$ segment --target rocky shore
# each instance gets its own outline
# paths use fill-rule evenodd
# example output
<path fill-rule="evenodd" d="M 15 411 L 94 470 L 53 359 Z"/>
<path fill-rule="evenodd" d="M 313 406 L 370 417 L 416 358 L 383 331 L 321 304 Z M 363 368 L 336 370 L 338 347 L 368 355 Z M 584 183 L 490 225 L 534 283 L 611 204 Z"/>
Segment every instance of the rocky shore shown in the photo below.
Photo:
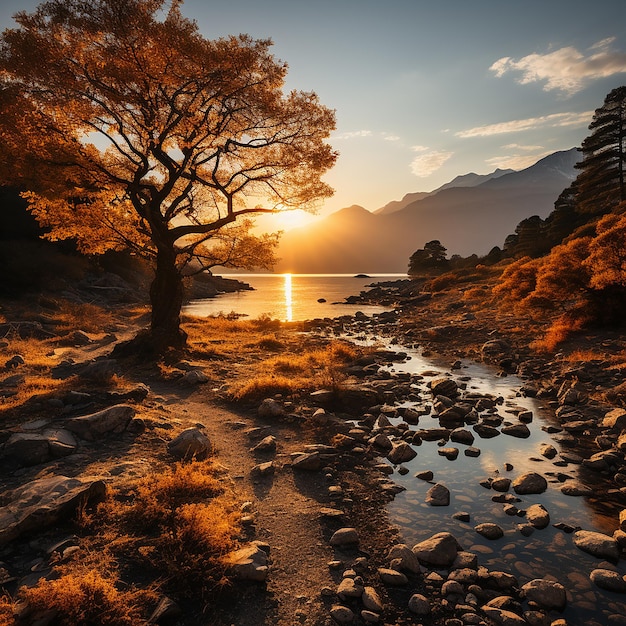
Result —
<path fill-rule="evenodd" d="M 68 381 L 63 393 L 37 397 L 5 415 L 0 438 L 5 491 L 0 516 L 0 583 L 11 594 L 53 573 L 55 565 L 79 557 L 86 540 L 72 525 L 72 513 L 87 500 L 98 501 L 112 485 L 132 479 L 191 455 L 215 454 L 228 470 L 228 478 L 242 494 L 242 519 L 245 531 L 240 550 L 231 555 L 233 585 L 212 609 L 209 622 L 216 625 L 446 624 L 529 624 L 533 626 L 578 624 L 622 624 L 626 623 L 626 582 L 623 565 L 626 538 L 626 414 L 617 395 L 611 403 L 607 392 L 622 384 L 622 369 L 608 361 L 575 363 L 554 355 L 536 356 L 507 326 L 464 304 L 457 296 L 421 294 L 411 282 L 381 286 L 373 299 L 396 306 L 385 314 L 310 321 L 303 330 L 321 342 L 331 337 L 377 338 L 394 347 L 365 350 L 346 370 L 342 384 L 294 397 L 276 396 L 253 405 L 235 405 L 220 391 L 234 372 L 223 367 L 217 380 L 210 356 L 195 355 L 172 366 L 165 381 L 148 370 L 111 358 L 111 348 L 133 328 L 120 319 L 101 335 L 77 331 L 59 338 L 59 358 L 53 374 Z M 503 475 L 486 477 L 482 488 L 507 517 L 516 521 L 513 529 L 497 520 L 475 524 L 468 513 L 451 504 L 450 490 L 426 467 L 414 477 L 429 484 L 424 506 L 449 510 L 463 532 L 453 533 L 426 526 L 418 530 L 422 538 L 409 546 L 389 519 L 385 506 L 403 489 L 394 478 L 405 474 L 420 445 L 437 444 L 439 454 L 449 459 L 480 456 L 482 443 L 497 436 L 524 441 L 534 416 L 519 408 L 503 412 L 503 398 L 473 391 L 462 379 L 461 358 L 491 363 L 497 376 L 516 374 L 525 380 L 518 394 L 539 399 L 555 412 L 554 446 L 544 446 L 539 453 L 549 469 L 543 472 L 520 472 L 513 466 L 503 468 Z M 594 565 L 563 581 L 530 568 L 523 574 L 485 567 L 483 555 L 459 536 L 468 530 L 496 546 L 513 532 L 530 540 L 553 526 Z M 581 499 L 592 495 L 578 476 L 579 468 L 592 474 L 612 528 L 603 532 L 577 527 L 532 498 L 555 488 Z M 0 389 L 7 399 L 30 381 L 31 363 L 12 349 L 12 335 L 7 334 L 0 347 L 4 366 Z M 206 618 L 194 603 L 164 596 L 149 618 L 148 623 L 192 625 L 206 624 Z M 417 345 L 445 370 L 413 374 L 391 371 L 408 358 L 402 347 Z M 55 615 L 33 616 L 25 605 L 16 607 L 15 623 L 54 624 Z M 606 354 L 622 349 L 618 338 L 604 338 Z M 255 355 L 241 355 L 242 366 Z"/>

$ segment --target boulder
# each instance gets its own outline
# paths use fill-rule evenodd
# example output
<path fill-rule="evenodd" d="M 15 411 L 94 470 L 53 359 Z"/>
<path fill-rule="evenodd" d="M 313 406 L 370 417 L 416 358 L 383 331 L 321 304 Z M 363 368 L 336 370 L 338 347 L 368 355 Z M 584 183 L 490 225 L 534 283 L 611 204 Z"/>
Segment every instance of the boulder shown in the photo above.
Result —
<path fill-rule="evenodd" d="M 490 540 L 494 540 L 502 538 L 504 536 L 504 532 L 502 528 L 498 525 L 493 523 L 484 523 L 476 526 L 475 531 L 482 536 Z"/>
<path fill-rule="evenodd" d="M 337 547 L 348 545 L 354 545 L 359 543 L 359 537 L 358 532 L 355 528 L 349 527 L 345 527 L 337 530 L 330 538 L 330 545 Z"/>
<path fill-rule="evenodd" d="M 83 439 L 90 441 L 95 441 L 102 437 L 113 433 L 118 434 L 124 431 L 135 414 L 135 409 L 131 405 L 123 404 L 119 404 L 88 415 L 72 418 L 66 422 L 65 427 Z"/>
<path fill-rule="evenodd" d="M 458 385 L 453 379 L 444 377 L 433 379 L 430 383 L 430 387 L 431 391 L 434 396 L 444 396 L 449 398 L 453 398 L 458 395 Z"/>
<path fill-rule="evenodd" d="M 292 461 L 292 469 L 306 471 L 317 471 L 321 469 L 322 465 L 322 459 L 318 451 L 307 453 L 303 453 L 296 456 Z"/>
<path fill-rule="evenodd" d="M 285 411 L 282 405 L 275 400 L 271 398 L 267 398 L 262 401 L 257 410 L 259 417 L 264 418 L 277 418 L 281 417 L 285 415 Z"/>
<path fill-rule="evenodd" d="M 61 475 L 36 480 L 27 484 L 13 492 L 11 500 L 8 504 L 0 509 L 0 545 L 6 544 L 24 533 L 36 530 L 41 530 L 72 514 L 78 507 L 86 501 L 103 499 L 106 491 L 105 483 L 101 480 L 93 477 L 71 478 Z"/>
<path fill-rule="evenodd" d="M 526 520 L 535 528 L 542 529 L 548 526 L 550 522 L 550 515 L 543 505 L 539 504 L 534 504 L 526 509 Z"/>
<path fill-rule="evenodd" d="M 430 614 L 431 610 L 430 602 L 425 595 L 419 594 L 413 594 L 409 600 L 408 607 L 410 612 L 418 616 L 426 616 Z"/>
<path fill-rule="evenodd" d="M 454 562 L 458 552 L 461 548 L 456 538 L 451 534 L 447 532 L 442 532 L 433 535 L 429 538 L 414 545 L 412 549 L 420 562 L 426 565 L 431 565 L 437 567 L 448 567 Z"/>
<path fill-rule="evenodd" d="M 405 544 L 395 544 L 390 550 L 387 556 L 389 561 L 397 561 L 399 569 L 413 573 L 419 573 L 420 569 L 419 562 L 414 552 Z"/>
<path fill-rule="evenodd" d="M 526 438 L 530 437 L 530 431 L 527 425 L 520 422 L 520 423 L 507 426 L 501 428 L 501 432 L 507 435 L 519 438 Z"/>
<path fill-rule="evenodd" d="M 384 568 L 380 567 L 382 568 L 378 568 L 378 573 L 381 580 L 384 584 L 392 586 L 403 586 L 408 584 L 408 579 L 405 574 L 396 570 L 388 568 Z"/>
<path fill-rule="evenodd" d="M 427 491 L 425 502 L 431 506 L 448 506 L 450 503 L 450 491 L 446 486 L 440 483 L 437 483 Z"/>
<path fill-rule="evenodd" d="M 615 571 L 603 569 L 594 569 L 590 575 L 590 579 L 594 584 L 600 588 L 617 593 L 626 593 L 626 581 L 623 575 Z"/>
<path fill-rule="evenodd" d="M 581 550 L 598 558 L 605 559 L 614 562 L 619 561 L 620 552 L 619 545 L 613 537 L 598 532 L 581 530 L 574 533 L 573 538 L 574 544 Z"/>
<path fill-rule="evenodd" d="M 616 408 L 606 413 L 602 422 L 602 426 L 618 433 L 626 429 L 626 410 L 620 408 Z"/>
<path fill-rule="evenodd" d="M 199 428 L 188 428 L 180 433 L 180 434 L 167 444 L 167 449 L 169 454 L 178 459 L 202 459 L 207 457 L 211 451 L 212 446 L 210 441 L 206 434 Z"/>
<path fill-rule="evenodd" d="M 522 617 L 511 611 L 492 606 L 486 605 L 482 607 L 483 613 L 488 617 L 491 623 L 494 623 L 500 626 L 528 626 L 528 622 Z"/>
<path fill-rule="evenodd" d="M 37 465 L 49 461 L 52 457 L 48 439 L 40 433 L 25 433 L 19 432 L 11 435 L 4 445 L 2 452 L 4 457 L 11 463 L 20 467 Z"/>
<path fill-rule="evenodd" d="M 515 492 L 520 495 L 543 493 L 547 488 L 547 482 L 545 478 L 539 474 L 534 472 L 528 472 L 519 476 L 513 481 L 512 485 Z"/>
<path fill-rule="evenodd" d="M 402 441 L 401 442 L 394 444 L 392 448 L 387 455 L 388 460 L 395 465 L 409 461 L 416 457 L 417 453 L 412 446 L 406 442 Z"/>
<path fill-rule="evenodd" d="M 267 560 L 268 562 L 268 554 L 257 543 L 252 543 L 228 555 L 226 559 L 229 575 L 238 580 L 244 580 L 262 582 L 266 580 L 268 573 Z"/>
<path fill-rule="evenodd" d="M 521 589 L 527 600 L 535 603 L 544 609 L 549 610 L 553 609 L 560 610 L 564 609 L 567 601 L 565 588 L 560 583 L 544 579 L 534 579 L 523 585 Z"/>

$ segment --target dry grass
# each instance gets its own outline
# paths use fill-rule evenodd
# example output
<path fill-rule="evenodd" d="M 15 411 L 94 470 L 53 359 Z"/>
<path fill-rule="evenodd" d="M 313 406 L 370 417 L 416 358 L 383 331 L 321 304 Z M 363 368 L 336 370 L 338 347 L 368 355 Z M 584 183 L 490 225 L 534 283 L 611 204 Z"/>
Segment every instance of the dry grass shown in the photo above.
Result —
<path fill-rule="evenodd" d="M 325 387 L 336 388 L 346 379 L 343 368 L 346 364 L 355 360 L 357 356 L 356 348 L 348 344 L 336 341 L 321 349 L 304 350 L 296 354 L 284 354 L 263 360 L 256 365 L 250 376 L 231 384 L 229 388 L 231 397 L 236 400 L 258 399 L 276 394 L 293 395 Z"/>
<path fill-rule="evenodd" d="M 547 329 L 544 336 L 532 342 L 529 347 L 540 353 L 550 353 L 555 351 L 557 347 L 569 338 L 575 333 L 579 332 L 585 326 L 585 320 L 581 318 L 572 318 L 568 316 L 563 316 L 556 319 Z"/>
<path fill-rule="evenodd" d="M 13 614 L 13 603 L 9 597 L 5 595 L 0 595 L 0 626 L 6 626 L 13 625 L 15 622 Z"/>
<path fill-rule="evenodd" d="M 154 594 L 132 588 L 123 588 L 115 571 L 102 571 L 73 562 L 71 571 L 67 571 L 55 580 L 42 580 L 35 587 L 23 589 L 22 596 L 35 613 L 53 611 L 57 612 L 54 623 L 63 626 L 136 626 L 147 623 L 144 616 L 146 603 L 154 600 Z"/>

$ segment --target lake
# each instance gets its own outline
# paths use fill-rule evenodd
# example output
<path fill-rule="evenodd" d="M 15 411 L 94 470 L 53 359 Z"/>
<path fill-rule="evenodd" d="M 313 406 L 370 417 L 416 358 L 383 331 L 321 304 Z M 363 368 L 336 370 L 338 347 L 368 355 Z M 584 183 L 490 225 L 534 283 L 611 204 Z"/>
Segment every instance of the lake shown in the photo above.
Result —
<path fill-rule="evenodd" d="M 210 299 L 194 300 L 185 307 L 185 312 L 199 316 L 207 316 L 234 313 L 254 318 L 267 315 L 282 321 L 300 321 L 319 318 L 336 317 L 353 314 L 358 310 L 370 315 L 388 310 L 387 307 L 360 304 L 356 305 L 344 303 L 347 297 L 358 294 L 374 282 L 406 278 L 406 274 L 374 274 L 364 278 L 343 274 L 224 274 L 224 278 L 232 278 L 248 283 L 254 290 L 222 294 Z"/>

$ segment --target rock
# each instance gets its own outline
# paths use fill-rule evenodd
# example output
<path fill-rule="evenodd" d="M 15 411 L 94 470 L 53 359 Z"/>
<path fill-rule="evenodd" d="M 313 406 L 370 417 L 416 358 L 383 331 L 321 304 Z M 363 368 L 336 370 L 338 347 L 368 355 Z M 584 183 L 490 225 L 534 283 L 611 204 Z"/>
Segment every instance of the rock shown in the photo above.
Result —
<path fill-rule="evenodd" d="M 276 469 L 273 461 L 268 461 L 270 462 L 261 463 L 254 466 L 251 471 L 252 474 L 258 476 L 263 477 L 273 475 Z"/>
<path fill-rule="evenodd" d="M 626 429 L 626 410 L 620 408 L 616 408 L 606 413 L 602 422 L 602 426 L 619 433 Z"/>
<path fill-rule="evenodd" d="M 547 480 L 542 476 L 534 472 L 529 472 L 519 476 L 513 481 L 512 485 L 515 492 L 520 495 L 543 493 L 547 488 Z"/>
<path fill-rule="evenodd" d="M 317 450 L 313 452 L 300 454 L 292 460 L 292 469 L 306 471 L 319 471 L 322 467 L 322 459 L 320 454 Z"/>
<path fill-rule="evenodd" d="M 481 353 L 483 357 L 497 357 L 507 353 L 510 349 L 510 345 L 504 340 L 500 339 L 495 339 L 487 342 L 482 345 L 481 349 Z"/>
<path fill-rule="evenodd" d="M 361 599 L 364 607 L 368 610 L 378 613 L 382 613 L 384 609 L 383 603 L 380 597 L 375 588 L 370 586 L 366 586 L 363 591 Z"/>
<path fill-rule="evenodd" d="M 416 615 L 421 616 L 426 616 L 430 614 L 431 610 L 430 604 L 428 600 L 424 595 L 420 594 L 413 594 L 409 600 L 408 607 L 411 612 Z"/>
<path fill-rule="evenodd" d="M 81 379 L 99 383 L 109 383 L 117 372 L 117 361 L 113 359 L 103 359 L 94 361 L 88 364 L 79 370 L 78 374 Z"/>
<path fill-rule="evenodd" d="M 20 433 L 13 433 L 5 444 L 2 450 L 2 456 L 6 458 L 11 463 L 20 467 L 37 465 L 49 461 L 52 457 L 48 439 L 40 433 Z"/>
<path fill-rule="evenodd" d="M 380 623 L 380 616 L 378 613 L 364 609 L 363 609 L 360 614 L 362 618 L 365 623 Z"/>
<path fill-rule="evenodd" d="M 395 586 L 403 586 L 408 584 L 408 579 L 405 574 L 396 570 L 387 568 L 379 568 L 378 573 L 383 583 L 388 585 Z"/>
<path fill-rule="evenodd" d="M 360 598 L 364 591 L 363 585 L 357 583 L 354 578 L 345 577 L 341 580 L 336 593 L 340 600 L 346 600 L 349 598 Z"/>
<path fill-rule="evenodd" d="M 401 570 L 408 571 L 412 573 L 419 573 L 420 569 L 419 562 L 414 552 L 405 544 L 395 544 L 390 550 L 387 556 L 388 561 L 397 561 Z"/>
<path fill-rule="evenodd" d="M 178 459 L 202 459 L 207 457 L 211 450 L 211 443 L 209 439 L 201 429 L 195 428 L 188 428 L 180 433 L 180 434 L 167 444 L 167 449 L 170 455 Z"/>
<path fill-rule="evenodd" d="M 534 504 L 526 509 L 526 520 L 535 528 L 542 529 L 548 526 L 550 522 L 550 515 L 543 505 L 539 504 Z"/>
<path fill-rule="evenodd" d="M 453 442 L 459 443 L 467 445 L 472 445 L 475 439 L 473 434 L 468 430 L 464 428 L 457 428 L 453 430 L 450 436 L 450 440 Z"/>
<path fill-rule="evenodd" d="M 478 434 L 480 438 L 484 439 L 488 439 L 493 438 L 499 435 L 500 431 L 496 428 L 487 424 L 482 423 L 478 423 L 473 426 L 474 431 Z"/>
<path fill-rule="evenodd" d="M 614 538 L 599 532 L 581 530 L 573 533 L 573 540 L 575 545 L 581 550 L 598 558 L 606 559 L 616 563 L 619 559 L 620 551 L 618 543 Z"/>
<path fill-rule="evenodd" d="M 431 506 L 448 506 L 450 503 L 450 491 L 446 486 L 440 483 L 437 483 L 427 491 L 425 502 Z"/>
<path fill-rule="evenodd" d="M 584 485 L 576 480 L 569 480 L 562 484 L 560 491 L 565 495 L 572 496 L 588 496 L 593 494 L 593 489 Z"/>
<path fill-rule="evenodd" d="M 504 536 L 504 532 L 502 528 L 496 524 L 492 523 L 484 523 L 476 526 L 474 530 L 479 534 L 484 537 L 490 540 L 494 540 L 502 538 Z"/>
<path fill-rule="evenodd" d="M 229 554 L 226 559 L 229 575 L 238 580 L 244 580 L 262 582 L 267 579 L 268 571 L 267 563 L 268 561 L 268 553 L 262 549 L 259 544 L 252 543 Z"/>
<path fill-rule="evenodd" d="M 433 396 L 441 395 L 446 397 L 453 398 L 458 394 L 458 385 L 452 378 L 435 378 L 430 383 L 430 388 Z"/>
<path fill-rule="evenodd" d="M 590 575 L 590 580 L 597 586 L 603 589 L 617 593 L 626 593 L 626 579 L 619 573 L 614 571 L 603 569 L 594 569 Z"/>
<path fill-rule="evenodd" d="M 34 530 L 42 530 L 74 512 L 78 506 L 86 501 L 103 499 L 106 491 L 105 483 L 101 480 L 93 477 L 71 478 L 62 475 L 36 480 L 27 484 L 13 492 L 11 502 L 0 509 L 0 545 L 6 544 L 22 534 Z"/>
<path fill-rule="evenodd" d="M 402 441 L 394 445 L 387 455 L 388 460 L 395 465 L 409 461 L 416 457 L 417 453 L 412 446 L 405 442 Z"/>
<path fill-rule="evenodd" d="M 354 528 L 348 527 L 344 527 L 334 532 L 330 539 L 330 545 L 337 547 L 341 546 L 359 544 L 359 538 L 358 531 Z"/>
<path fill-rule="evenodd" d="M 540 448 L 540 454 L 546 458 L 551 459 L 555 458 L 558 452 L 556 448 L 552 444 L 543 443 Z"/>
<path fill-rule="evenodd" d="M 620 511 L 619 516 L 619 529 L 622 531 L 626 532 L 626 509 L 624 509 Z"/>
<path fill-rule="evenodd" d="M 433 472 L 429 470 L 424 470 L 426 471 L 422 471 L 415 474 L 415 477 L 428 482 L 428 481 L 432 481 L 434 477 L 434 473 Z"/>
<path fill-rule="evenodd" d="M 334 620 L 339 624 L 348 624 L 354 621 L 355 616 L 351 609 L 345 606 L 341 605 L 333 605 L 330 610 L 330 614 L 333 620 Z"/>
<path fill-rule="evenodd" d="M 148 624 L 164 624 L 176 622 L 182 615 L 182 610 L 178 604 L 170 598 L 163 596 L 159 601 L 156 607 L 148 620 Z"/>
<path fill-rule="evenodd" d="M 258 444 L 251 449 L 252 452 L 275 452 L 277 447 L 276 439 L 273 435 L 269 435 L 261 440 Z"/>
<path fill-rule="evenodd" d="M 480 456 L 481 452 L 479 448 L 471 446 L 466 449 L 465 448 L 464 455 L 470 457 L 475 458 Z"/>
<path fill-rule="evenodd" d="M 491 483 L 491 488 L 496 491 L 504 493 L 508 491 L 511 485 L 511 479 L 504 477 L 499 477 L 493 479 Z"/>
<path fill-rule="evenodd" d="M 412 549 L 421 564 L 447 567 L 453 563 L 461 546 L 453 535 L 447 532 L 441 532 L 433 535 L 429 538 L 414 545 Z"/>
<path fill-rule="evenodd" d="M 76 434 L 83 439 L 90 441 L 94 441 L 99 439 L 103 436 L 113 433 L 118 434 L 124 431 L 135 414 L 135 409 L 131 405 L 119 404 L 88 415 L 72 418 L 67 421 L 65 425 L 66 429 Z"/>
<path fill-rule="evenodd" d="M 267 398 L 262 401 L 257 410 L 259 417 L 264 418 L 279 418 L 285 416 L 285 411 L 282 405 L 275 400 L 271 398 Z"/>
<path fill-rule="evenodd" d="M 209 378 L 205 372 L 200 369 L 193 369 L 187 372 L 180 378 L 180 383 L 189 386 L 194 386 L 198 385 L 205 384 L 209 382 Z"/>
<path fill-rule="evenodd" d="M 455 460 L 458 456 L 459 452 L 459 448 L 450 447 L 438 448 L 438 454 L 445 457 L 449 460 Z"/>
<path fill-rule="evenodd" d="M 528 622 L 522 617 L 510 611 L 493 606 L 485 605 L 482 610 L 489 620 L 499 626 L 528 626 Z"/>
<path fill-rule="evenodd" d="M 523 423 L 518 423 L 520 424 L 515 424 L 501 428 L 501 432 L 510 436 L 521 438 L 526 438 L 530 437 L 530 431 L 528 427 Z"/>
<path fill-rule="evenodd" d="M 560 583 L 544 579 L 534 579 L 523 585 L 521 589 L 527 600 L 535 603 L 544 609 L 551 610 L 551 609 L 564 610 L 567 601 L 565 588 Z"/>

